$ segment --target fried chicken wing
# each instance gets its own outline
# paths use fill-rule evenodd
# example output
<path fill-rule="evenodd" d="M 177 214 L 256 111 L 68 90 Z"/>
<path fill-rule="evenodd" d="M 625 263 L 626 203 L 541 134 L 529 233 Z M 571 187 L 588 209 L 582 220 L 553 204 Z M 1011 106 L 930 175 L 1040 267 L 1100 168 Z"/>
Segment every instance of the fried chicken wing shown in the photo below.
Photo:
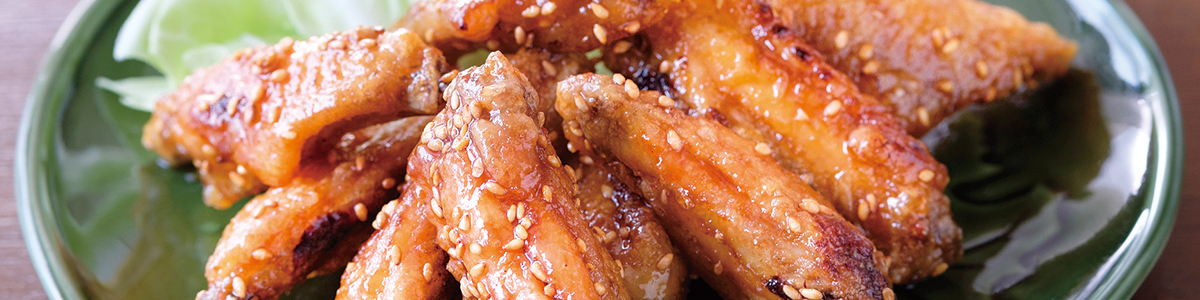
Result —
<path fill-rule="evenodd" d="M 628 299 L 616 265 L 601 242 L 589 229 L 576 206 L 574 173 L 560 161 L 541 126 L 545 116 L 534 111 L 541 100 L 526 78 L 498 53 L 492 53 L 483 66 L 463 70 L 450 84 L 445 95 L 448 105 L 435 119 L 411 158 L 412 168 L 425 168 L 430 175 L 427 179 L 413 178 L 413 184 L 425 184 L 431 188 L 430 220 L 439 228 L 437 243 L 451 256 L 447 268 L 460 282 L 465 297 L 511 299 Z"/>
<path fill-rule="evenodd" d="M 192 74 L 179 89 L 159 101 L 151 119 L 144 129 L 143 144 L 172 164 L 193 163 L 198 169 L 205 185 L 205 202 L 212 206 L 223 210 L 242 198 L 261 192 L 268 186 L 287 185 L 300 169 L 302 159 L 312 156 L 321 157 L 341 135 L 360 128 L 409 115 L 433 115 L 438 107 L 438 81 L 447 66 L 439 51 L 426 45 L 416 36 L 405 30 L 387 32 L 377 29 L 359 28 L 354 30 L 312 38 L 306 41 L 285 40 L 273 46 L 262 46 L 240 51 L 223 62 Z"/>
<path fill-rule="evenodd" d="M 938 275 L 961 256 L 961 231 L 951 219 L 948 199 L 942 192 L 948 180 L 945 168 L 933 158 L 921 141 L 906 134 L 901 123 L 888 113 L 889 109 L 871 97 L 860 93 L 848 78 L 821 61 L 814 51 L 793 37 L 775 32 L 770 11 L 750 1 L 724 1 L 725 7 L 719 9 L 699 4 L 691 10 L 673 14 L 657 26 L 646 30 L 647 36 L 637 40 L 637 46 L 623 55 L 606 55 L 608 64 L 652 88 L 660 89 L 692 108 L 694 113 L 719 121 L 743 136 L 762 143 L 785 168 L 800 174 L 849 220 L 865 229 L 868 236 L 889 260 L 889 278 L 894 283 L 911 283 L 932 275 Z"/>
<path fill-rule="evenodd" d="M 330 163 L 309 163 L 296 180 L 286 186 L 273 188 L 251 200 L 231 221 L 208 262 L 205 275 L 209 282 L 208 290 L 202 292 L 198 299 L 226 300 L 229 296 L 238 299 L 273 299 L 305 279 L 313 271 L 323 267 L 327 261 L 348 262 L 354 254 L 353 250 L 370 235 L 369 219 L 387 200 L 395 198 L 398 194 L 394 186 L 404 173 L 408 155 L 419 141 L 421 129 L 432 119 L 427 116 L 418 116 L 369 127 L 344 136 L 329 156 Z M 359 244 L 340 246 L 341 241 L 351 237 Z"/>
<path fill-rule="evenodd" d="M 541 49 L 524 48 L 511 55 L 507 55 L 514 67 L 524 75 L 539 95 L 540 100 L 534 111 L 545 113 L 545 120 L 543 126 L 547 130 L 551 144 L 554 145 L 557 153 L 569 153 L 566 148 L 566 142 L 562 135 L 561 117 L 553 107 L 556 95 L 556 88 L 558 82 L 574 75 L 593 72 L 596 61 L 587 58 L 583 53 L 554 53 Z"/>
<path fill-rule="evenodd" d="M 906 122 L 907 131 L 919 137 L 954 112 L 970 104 L 985 102 L 1008 95 L 1024 86 L 1033 86 L 1065 74 L 1076 51 L 1076 45 L 1060 36 L 1047 24 L 1030 22 L 1013 10 L 973 0 L 767 0 L 779 23 L 792 30 L 820 52 L 831 65 L 848 75 L 865 94 L 875 96 Z"/>
<path fill-rule="evenodd" d="M 655 92 L 640 92 L 632 82 L 601 75 L 590 74 L 577 76 L 560 83 L 557 107 L 564 118 L 568 138 L 584 157 L 616 162 L 608 164 L 627 186 L 637 186 L 675 241 L 687 241 L 682 249 L 694 270 L 728 299 L 799 299 L 804 298 L 881 299 L 892 292 L 879 268 L 883 262 L 871 243 L 858 229 L 835 212 L 823 197 L 803 183 L 799 176 L 782 168 L 761 150 L 767 146 L 744 139 L 716 122 L 685 115 L 683 111 L 662 106 L 667 103 Z"/>
<path fill-rule="evenodd" d="M 390 202 L 382 208 L 373 225 L 378 229 L 362 247 L 352 263 L 346 267 L 336 299 L 368 299 L 401 300 L 444 299 L 445 286 L 450 276 L 445 267 L 448 258 L 445 252 L 436 245 L 437 227 L 430 223 L 427 205 L 431 198 L 431 190 L 423 184 L 406 184 L 400 200 Z M 407 175 L 411 178 L 422 178 L 429 175 L 422 170 L 413 168 Z"/>
<path fill-rule="evenodd" d="M 674 259 L 681 255 L 671 241 L 664 228 L 646 205 L 641 195 L 620 183 L 599 165 L 585 164 L 578 168 L 580 175 L 578 196 L 583 217 L 606 245 L 608 251 L 617 262 L 631 299 L 685 299 L 689 273 L 683 259 Z"/>
<path fill-rule="evenodd" d="M 456 53 L 481 45 L 491 50 L 503 49 L 513 50 L 522 46 L 544 48 L 557 52 L 585 52 L 635 33 L 646 26 L 657 23 L 667 11 L 678 5 L 678 0 L 653 0 L 649 1 L 615 0 L 520 1 L 516 0 L 433 0 L 413 3 L 407 16 L 398 23 L 397 27 L 408 28 L 420 35 L 428 42 L 448 52 L 452 58 Z"/>

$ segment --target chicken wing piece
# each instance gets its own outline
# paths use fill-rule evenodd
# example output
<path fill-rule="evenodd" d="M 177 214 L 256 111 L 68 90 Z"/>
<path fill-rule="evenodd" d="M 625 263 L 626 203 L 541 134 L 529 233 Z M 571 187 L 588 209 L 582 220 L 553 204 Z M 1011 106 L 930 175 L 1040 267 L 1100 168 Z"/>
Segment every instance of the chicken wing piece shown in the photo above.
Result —
<path fill-rule="evenodd" d="M 565 139 L 562 134 L 561 117 L 553 107 L 556 98 L 557 83 L 571 76 L 586 73 L 594 72 L 595 61 L 589 59 L 582 53 L 552 53 L 543 49 L 529 48 L 524 48 L 511 55 L 507 55 L 514 67 L 524 75 L 539 95 L 540 102 L 535 107 L 535 111 L 545 113 L 545 119 L 543 127 L 549 131 L 548 136 L 557 153 L 563 154 L 568 153 Z"/>
<path fill-rule="evenodd" d="M 336 299 L 368 299 L 397 300 L 444 299 L 445 286 L 450 276 L 445 267 L 448 258 L 445 252 L 436 245 L 437 228 L 429 220 L 428 204 L 431 198 L 430 187 L 420 184 L 405 184 L 400 200 L 390 202 L 381 209 L 373 224 L 378 230 L 362 247 L 352 264 L 347 265 Z M 409 178 L 423 178 L 429 175 L 420 169 L 410 169 Z"/>
<path fill-rule="evenodd" d="M 653 0 L 647 1 L 625 0 L 583 0 L 531 1 L 509 0 L 433 0 L 413 3 L 407 16 L 398 23 L 395 27 L 408 28 L 420 35 L 428 42 L 447 52 L 450 57 L 476 46 L 485 46 L 491 50 L 503 49 L 510 51 L 522 46 L 544 48 L 557 52 L 586 52 L 609 42 L 623 38 L 659 21 L 668 10 L 678 5 L 678 0 Z"/>
<path fill-rule="evenodd" d="M 410 115 L 433 115 L 438 107 L 438 79 L 447 67 L 439 51 L 426 45 L 416 36 L 404 30 L 385 32 L 379 29 L 359 28 L 354 30 L 312 38 L 306 41 L 285 40 L 273 46 L 263 46 L 240 51 L 223 62 L 192 74 L 179 89 L 159 101 L 151 119 L 144 129 L 143 144 L 173 165 L 191 162 L 198 168 L 205 185 L 204 200 L 211 206 L 224 209 L 244 197 L 261 192 L 268 186 L 284 186 L 296 175 L 304 157 L 323 157 L 341 135 L 361 128 Z"/>
<path fill-rule="evenodd" d="M 1076 45 L 1060 36 L 1047 24 L 1029 22 L 1015 11 L 973 0 L 767 0 L 779 23 L 801 37 L 825 57 L 831 65 L 848 75 L 864 93 L 878 98 L 906 123 L 908 132 L 919 137 L 942 120 L 965 106 L 1006 96 L 1026 86 L 1032 87 L 1065 74 L 1076 51 Z"/>
<path fill-rule="evenodd" d="M 945 168 L 933 158 L 921 141 L 906 134 L 901 123 L 872 97 L 861 94 L 849 79 L 821 61 L 814 51 L 793 37 L 773 30 L 771 13 L 751 1 L 726 0 L 720 9 L 702 5 L 670 15 L 658 26 L 647 29 L 645 36 L 623 55 L 606 55 L 608 64 L 654 89 L 659 89 L 693 109 L 693 114 L 716 120 L 745 137 L 765 144 L 763 152 L 769 152 L 786 168 L 801 175 L 819 192 L 834 203 L 834 207 L 849 220 L 865 229 L 867 235 L 889 260 L 889 277 L 893 283 L 911 283 L 932 275 L 937 276 L 961 256 L 961 231 L 951 219 L 948 199 L 942 192 L 949 179 Z"/>
<path fill-rule="evenodd" d="M 680 254 L 653 212 L 647 207 L 641 195 L 620 183 L 599 165 L 586 163 L 578 168 L 580 175 L 578 196 L 583 217 L 606 245 L 608 251 L 617 262 L 631 299 L 685 299 L 689 274 L 683 259 L 676 259 Z"/>
<path fill-rule="evenodd" d="M 305 279 L 313 271 L 324 266 L 330 259 L 348 262 L 355 252 L 337 245 L 344 239 L 354 236 L 360 245 L 370 233 L 369 220 L 388 200 L 398 196 L 395 186 L 405 173 L 406 158 L 418 142 L 421 130 L 432 118 L 420 115 L 370 127 L 345 135 L 330 155 L 328 164 L 315 162 L 308 164 L 296 180 L 287 186 L 273 188 L 251 200 L 231 221 L 208 262 L 205 275 L 209 282 L 208 290 L 202 292 L 198 299 L 224 300 L 231 296 L 237 299 L 273 299 Z"/>
<path fill-rule="evenodd" d="M 492 53 L 483 65 L 460 72 L 446 89 L 447 107 L 435 119 L 410 160 L 413 169 L 428 169 L 428 179 L 413 178 L 413 183 L 431 186 L 430 219 L 439 229 L 437 242 L 450 256 L 448 268 L 460 282 L 465 297 L 509 299 L 628 299 L 615 263 L 582 218 L 575 199 L 574 172 L 560 161 L 541 126 L 545 116 L 534 111 L 540 100 L 526 78 L 500 53 Z"/>
<path fill-rule="evenodd" d="M 637 186 L 674 241 L 686 241 L 682 248 L 694 272 L 698 273 L 723 296 L 730 299 L 800 299 L 804 298 L 881 299 L 893 294 L 880 270 L 882 259 L 869 240 L 853 225 L 840 216 L 823 197 L 803 183 L 799 176 L 782 168 L 763 150 L 767 145 L 745 139 L 715 122 L 686 115 L 682 110 L 662 106 L 668 102 L 655 92 L 640 92 L 631 81 L 600 75 L 588 74 L 574 77 L 559 84 L 557 108 L 563 116 L 568 139 L 580 150 L 582 156 L 604 161 L 627 186 Z"/>

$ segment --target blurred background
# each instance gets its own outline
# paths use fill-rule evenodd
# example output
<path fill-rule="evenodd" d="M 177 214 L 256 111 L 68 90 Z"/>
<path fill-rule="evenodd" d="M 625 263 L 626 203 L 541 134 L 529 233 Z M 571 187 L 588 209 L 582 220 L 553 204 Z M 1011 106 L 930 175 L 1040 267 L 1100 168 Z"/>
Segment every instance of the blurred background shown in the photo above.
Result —
<path fill-rule="evenodd" d="M 1184 0 L 1130 0 L 1126 2 L 1140 18 L 1157 42 L 1171 71 L 1178 93 L 1186 136 L 1184 176 L 1178 215 L 1172 235 L 1160 260 L 1133 299 L 1195 299 L 1200 293 L 1200 285 L 1192 281 L 1200 276 L 1200 261 L 1191 256 L 1200 251 L 1200 218 L 1193 218 L 1200 211 L 1200 174 L 1200 118 L 1194 117 L 1200 114 L 1200 84 L 1200 56 L 1195 54 L 1200 48 L 1200 1 Z M 14 200 L 12 172 L 16 135 L 27 95 L 37 76 L 36 71 L 51 45 L 53 36 L 78 2 L 74 0 L 0 0 L 0 299 L 46 299 L 29 258 L 20 231 Z"/>

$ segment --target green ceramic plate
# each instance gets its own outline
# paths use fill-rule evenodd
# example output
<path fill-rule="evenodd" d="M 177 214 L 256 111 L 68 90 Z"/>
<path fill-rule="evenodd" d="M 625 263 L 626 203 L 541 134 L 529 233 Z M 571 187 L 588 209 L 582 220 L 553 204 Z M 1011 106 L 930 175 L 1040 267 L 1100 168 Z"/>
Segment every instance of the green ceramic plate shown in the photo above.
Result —
<path fill-rule="evenodd" d="M 1030 19 L 1047 22 L 1082 46 L 1069 77 L 1043 90 L 961 113 L 925 139 L 955 178 L 948 189 L 956 218 L 964 229 L 966 257 L 943 276 L 896 290 L 906 299 L 1124 299 L 1134 292 L 1153 265 L 1169 235 L 1174 219 L 1179 184 L 1182 140 L 1176 99 L 1169 75 L 1153 42 L 1124 4 L 1097 0 L 992 0 L 1020 11 Z M 206 286 L 202 268 L 225 224 L 238 208 L 219 212 L 201 205 L 201 189 L 191 173 L 156 166 L 155 157 L 139 145 L 140 128 L 149 115 L 120 106 L 115 95 L 95 87 L 96 77 L 122 78 L 153 73 L 144 63 L 112 61 L 112 47 L 117 30 L 137 2 L 132 0 L 83 0 L 55 40 L 26 107 L 18 145 L 15 170 L 17 197 L 24 236 L 36 270 L 50 299 L 189 299 Z M 330 299 L 337 277 L 312 279 L 284 298 L 295 299 Z"/>

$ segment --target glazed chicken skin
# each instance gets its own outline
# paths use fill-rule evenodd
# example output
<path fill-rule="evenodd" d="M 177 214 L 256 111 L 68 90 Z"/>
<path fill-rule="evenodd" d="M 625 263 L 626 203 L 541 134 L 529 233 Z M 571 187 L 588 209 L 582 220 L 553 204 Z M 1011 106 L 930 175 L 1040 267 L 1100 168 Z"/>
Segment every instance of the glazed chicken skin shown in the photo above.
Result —
<path fill-rule="evenodd" d="M 690 10 L 673 13 L 657 26 L 646 29 L 646 36 L 633 40 L 636 46 L 619 54 L 612 50 L 606 56 L 606 63 L 651 88 L 662 90 L 692 110 L 693 114 L 716 120 L 749 139 L 766 144 L 774 157 L 786 168 L 799 174 L 820 193 L 833 202 L 835 208 L 851 222 L 862 227 L 888 261 L 889 279 L 894 283 L 911 283 L 940 274 L 961 257 L 961 231 L 951 219 L 948 199 L 942 192 L 948 181 L 945 167 L 935 160 L 921 141 L 908 135 L 899 121 L 888 113 L 889 109 L 869 96 L 861 94 L 849 79 L 821 61 L 814 51 L 787 33 L 778 31 L 770 10 L 750 1 L 724 1 L 725 7 L 717 8 L 696 4 Z"/>
<path fill-rule="evenodd" d="M 562 134 L 561 117 L 553 107 L 556 95 L 557 83 L 571 76 L 580 74 L 593 72 L 596 61 L 589 59 L 582 53 L 552 53 L 544 49 L 524 48 L 511 55 L 506 55 L 514 67 L 524 75 L 539 95 L 540 102 L 535 106 L 535 111 L 545 113 L 543 128 L 549 131 L 549 139 L 557 153 L 563 154 L 570 153 L 566 148 L 566 141 Z"/>
<path fill-rule="evenodd" d="M 329 163 L 309 163 L 294 182 L 286 186 L 273 188 L 253 199 L 230 221 L 207 264 L 205 275 L 209 283 L 208 289 L 199 295 L 197 299 L 274 299 L 294 285 L 307 279 L 309 274 L 318 269 L 341 269 L 370 233 L 369 220 L 389 199 L 395 199 L 398 194 L 395 186 L 404 174 L 408 155 L 419 141 L 421 130 L 432 118 L 427 116 L 417 116 L 370 127 L 345 135 L 328 157 Z"/>
<path fill-rule="evenodd" d="M 766 0 L 780 22 L 815 48 L 830 64 L 850 77 L 864 93 L 876 97 L 905 122 L 908 132 L 919 137 L 956 111 L 970 104 L 993 101 L 1026 87 L 1032 87 L 1065 74 L 1076 51 L 1076 44 L 1059 36 L 1048 24 L 1030 22 L 1013 10 L 973 0 Z"/>
<path fill-rule="evenodd" d="M 605 243 L 609 252 L 617 262 L 631 299 L 684 299 L 686 295 L 689 273 L 680 253 L 672 243 L 666 231 L 638 193 L 629 189 L 611 176 L 609 172 L 588 158 L 589 163 L 585 163 L 577 168 L 580 174 L 578 198 L 583 216 L 597 236 Z"/>
<path fill-rule="evenodd" d="M 447 66 L 439 51 L 426 45 L 416 36 L 404 30 L 385 32 L 379 28 L 361 28 L 317 37 L 304 41 L 286 39 L 275 45 L 261 46 L 240 51 L 215 66 L 199 70 L 187 78 L 177 90 L 159 101 L 151 119 L 144 128 L 143 144 L 171 164 L 178 165 L 190 162 L 197 167 L 205 185 L 204 198 L 207 204 L 218 209 L 227 208 L 242 198 L 262 192 L 268 186 L 285 186 L 295 177 L 306 157 L 323 157 L 342 134 L 371 125 L 411 115 L 432 115 L 438 111 L 438 81 Z"/>
<path fill-rule="evenodd" d="M 563 116 L 568 139 L 585 156 L 606 164 L 628 186 L 637 186 L 674 241 L 688 241 L 682 249 L 693 270 L 728 299 L 892 299 L 894 295 L 881 271 L 882 259 L 869 240 L 853 225 L 840 216 L 823 197 L 803 183 L 799 176 L 780 167 L 770 156 L 766 145 L 745 139 L 716 122 L 686 115 L 683 111 L 673 108 L 672 100 L 651 91 L 639 91 L 631 80 L 587 73 L 560 83 L 556 107 Z"/>
<path fill-rule="evenodd" d="M 459 73 L 446 89 L 447 106 L 435 119 L 410 159 L 411 168 L 428 168 L 428 183 L 414 178 L 414 184 L 425 184 L 431 187 L 430 219 L 438 228 L 437 242 L 449 255 L 448 270 L 458 279 L 465 298 L 528 299 L 629 299 L 620 279 L 619 268 L 581 217 L 575 198 L 574 171 L 562 164 L 541 125 L 545 115 L 534 110 L 540 99 L 525 77 L 501 54 L 493 52 L 482 66 L 469 68 Z"/>
<path fill-rule="evenodd" d="M 648 1 L 616 0 L 585 1 L 581 0 L 535 1 L 501 0 L 431 0 L 412 3 L 409 14 L 394 26 L 410 29 L 453 58 L 467 50 L 480 45 L 491 50 L 502 50 L 511 51 L 521 47 L 543 48 L 556 52 L 585 52 L 625 37 L 659 21 L 666 12 L 678 5 L 678 0 L 652 0 Z"/>
<path fill-rule="evenodd" d="M 446 253 L 436 245 L 437 228 L 428 220 L 430 213 L 427 205 L 432 198 L 430 187 L 424 183 L 429 181 L 424 169 L 410 167 L 407 176 L 411 179 L 402 189 L 401 199 L 389 203 L 382 208 L 372 224 L 377 230 L 362 246 L 353 262 L 347 265 L 335 299 L 372 299 L 397 300 L 445 299 L 446 286 L 451 276 L 445 268 L 448 258 Z"/>

